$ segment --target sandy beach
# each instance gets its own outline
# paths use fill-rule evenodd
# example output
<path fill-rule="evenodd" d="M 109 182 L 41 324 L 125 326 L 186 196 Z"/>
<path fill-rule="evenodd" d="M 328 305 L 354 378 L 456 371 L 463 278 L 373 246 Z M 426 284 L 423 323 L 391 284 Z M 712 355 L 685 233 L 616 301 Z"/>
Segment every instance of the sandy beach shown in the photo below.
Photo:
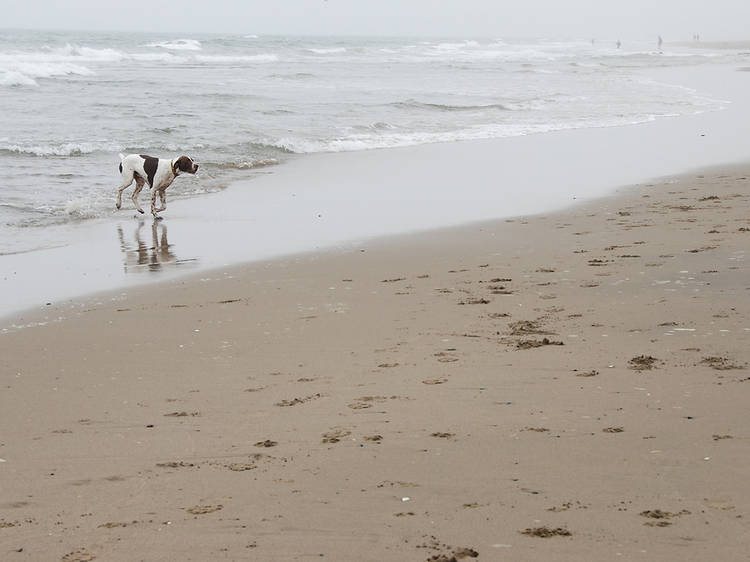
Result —
<path fill-rule="evenodd" d="M 51 306 L 64 320 L 1 333 L 0 556 L 5 560 L 471 560 L 740 560 L 747 555 L 750 493 L 747 488 L 750 307 L 746 253 L 750 236 L 750 164 L 696 172 L 667 183 L 639 185 L 565 211 L 370 241 L 349 250 L 330 250 L 230 268 L 94 299 L 77 312 Z M 35 318 L 26 314 L 17 324 L 34 324 Z"/>

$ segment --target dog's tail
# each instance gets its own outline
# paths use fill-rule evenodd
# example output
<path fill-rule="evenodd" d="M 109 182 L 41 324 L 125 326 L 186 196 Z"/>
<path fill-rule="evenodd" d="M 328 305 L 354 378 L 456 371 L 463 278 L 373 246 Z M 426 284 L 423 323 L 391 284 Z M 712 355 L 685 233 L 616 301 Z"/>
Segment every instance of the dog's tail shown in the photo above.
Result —
<path fill-rule="evenodd" d="M 121 153 L 119 153 L 120 161 L 121 161 L 119 165 L 119 170 L 121 174 L 122 172 L 123 167 L 122 165 L 122 161 L 125 157 L 125 155 Z"/>

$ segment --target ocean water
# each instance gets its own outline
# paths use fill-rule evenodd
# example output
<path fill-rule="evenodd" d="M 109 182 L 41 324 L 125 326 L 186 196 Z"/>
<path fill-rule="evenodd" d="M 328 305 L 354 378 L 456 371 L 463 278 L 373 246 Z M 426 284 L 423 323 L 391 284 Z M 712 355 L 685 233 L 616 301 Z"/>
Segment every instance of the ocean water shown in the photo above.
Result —
<path fill-rule="evenodd" d="M 170 199 L 199 197 L 224 189 L 233 182 L 310 153 L 369 150 L 432 143 L 520 136 L 569 129 L 622 126 L 722 109 L 728 102 L 658 79 L 660 69 L 747 61 L 747 52 L 729 48 L 714 49 L 692 45 L 666 45 L 661 52 L 651 43 L 627 43 L 617 50 L 613 42 L 492 39 L 333 38 L 22 31 L 0 31 L 0 256 L 55 246 L 44 234 L 46 228 L 114 215 L 115 188 L 119 185 L 118 152 L 170 157 L 186 153 L 201 165 L 198 176 L 181 178 L 169 188 Z"/>

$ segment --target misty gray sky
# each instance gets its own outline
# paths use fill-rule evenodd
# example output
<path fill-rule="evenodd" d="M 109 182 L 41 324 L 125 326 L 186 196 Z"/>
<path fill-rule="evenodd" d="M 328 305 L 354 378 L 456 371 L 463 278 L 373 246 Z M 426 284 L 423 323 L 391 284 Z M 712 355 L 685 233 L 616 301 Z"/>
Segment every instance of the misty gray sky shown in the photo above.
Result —
<path fill-rule="evenodd" d="M 646 38 L 661 34 L 667 40 L 690 39 L 695 32 L 706 40 L 750 38 L 750 0 L 515 0 L 263 0 L 177 0 L 127 0 L 115 3 L 98 0 L 0 0 L 0 27 L 8 28 L 147 31 L 243 33 L 249 34 L 386 35 L 474 37 L 533 36 L 560 37 Z"/>

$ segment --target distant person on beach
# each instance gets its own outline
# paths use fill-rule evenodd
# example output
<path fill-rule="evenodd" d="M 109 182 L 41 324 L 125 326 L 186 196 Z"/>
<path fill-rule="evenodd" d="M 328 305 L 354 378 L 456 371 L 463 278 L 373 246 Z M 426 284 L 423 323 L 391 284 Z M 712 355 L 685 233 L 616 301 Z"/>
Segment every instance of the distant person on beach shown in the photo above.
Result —
<path fill-rule="evenodd" d="M 621 47 L 621 41 L 618 39 L 616 43 L 617 50 L 618 49 L 622 48 Z"/>
<path fill-rule="evenodd" d="M 658 47 L 661 52 L 662 49 L 663 39 L 659 34 L 658 39 Z"/>

